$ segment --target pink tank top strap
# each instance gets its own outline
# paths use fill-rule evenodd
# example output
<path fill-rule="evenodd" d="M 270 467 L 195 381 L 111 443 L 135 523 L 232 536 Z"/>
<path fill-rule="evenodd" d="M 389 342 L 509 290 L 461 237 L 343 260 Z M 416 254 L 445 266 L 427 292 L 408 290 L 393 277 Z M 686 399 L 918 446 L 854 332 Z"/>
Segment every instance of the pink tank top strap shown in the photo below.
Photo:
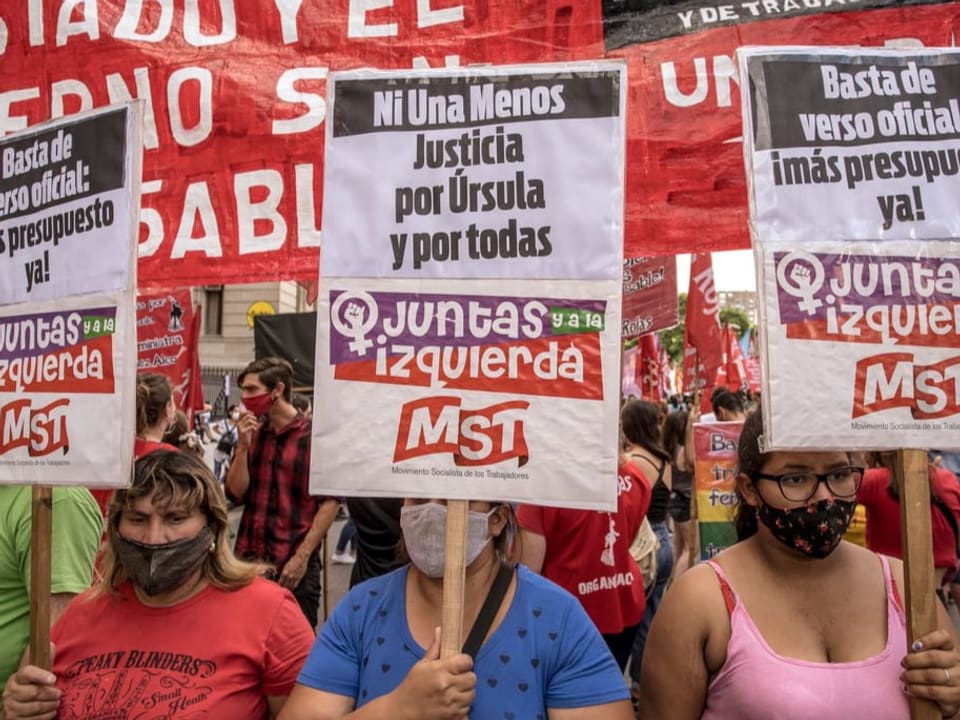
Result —
<path fill-rule="evenodd" d="M 736 602 L 736 596 L 722 568 L 714 561 L 711 560 L 706 562 L 715 573 L 717 577 L 724 600 L 729 615 L 732 615 Z"/>
<path fill-rule="evenodd" d="M 897 587 L 896 581 L 893 577 L 888 556 L 878 554 L 883 570 L 886 588 L 888 597 L 892 602 L 900 618 L 905 618 L 905 611 L 898 586 Z"/>

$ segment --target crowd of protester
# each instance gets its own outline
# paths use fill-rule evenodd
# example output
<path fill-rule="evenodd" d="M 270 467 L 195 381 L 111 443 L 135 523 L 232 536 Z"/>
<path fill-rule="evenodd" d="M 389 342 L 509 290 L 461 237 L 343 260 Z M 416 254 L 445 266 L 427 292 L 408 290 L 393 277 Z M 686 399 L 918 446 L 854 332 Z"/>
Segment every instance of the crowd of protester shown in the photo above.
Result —
<path fill-rule="evenodd" d="M 292 369 L 286 361 L 267 357 L 251 363 L 237 378 L 242 401 L 198 434 L 191 431 L 165 377 L 145 374 L 138 379 L 136 461 L 130 487 L 100 496 L 102 515 L 87 490 L 78 487 L 55 495 L 54 602 L 51 670 L 28 662 L 29 554 L 25 499 L 12 493 L 0 513 L 0 569 L 0 683 L 4 684 L 1 720 L 110 717 L 315 718 L 472 718 L 648 720 L 852 718 L 907 720 L 910 696 L 934 701 L 944 719 L 960 717 L 960 653 L 947 605 L 956 587 L 960 485 L 938 451 L 929 468 L 933 546 L 941 592 L 937 629 L 907 647 L 899 501 L 889 454 L 866 457 L 837 451 L 763 452 L 761 413 L 750 395 L 715 389 L 705 416 L 698 397 L 675 397 L 662 404 L 626 397 L 620 408 L 621 436 L 617 507 L 603 512 L 484 501 L 469 502 L 461 653 L 440 657 L 447 502 L 442 499 L 348 498 L 350 522 L 337 545 L 338 562 L 352 562 L 351 588 L 322 623 L 319 618 L 321 543 L 341 509 L 341 500 L 309 495 L 311 404 L 291 391 Z M 742 422 L 736 479 L 735 544 L 702 563 L 690 537 L 694 462 L 693 425 L 706 420 Z M 866 548 L 844 539 L 858 502 L 867 512 Z M 230 537 L 227 500 L 243 508 L 237 538 Z M 204 441 L 216 443 L 212 464 L 204 458 Z"/>

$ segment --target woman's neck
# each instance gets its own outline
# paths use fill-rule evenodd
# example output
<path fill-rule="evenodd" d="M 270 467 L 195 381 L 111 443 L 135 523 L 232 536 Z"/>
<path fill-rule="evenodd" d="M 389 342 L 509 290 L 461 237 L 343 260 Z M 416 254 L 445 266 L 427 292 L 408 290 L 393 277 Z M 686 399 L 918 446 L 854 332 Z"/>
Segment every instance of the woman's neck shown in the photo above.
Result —
<path fill-rule="evenodd" d="M 463 602 L 463 634 L 467 633 L 475 621 L 501 566 L 500 558 L 494 549 L 492 543 L 488 543 L 480 555 L 466 569 Z M 443 595 L 443 578 L 430 578 L 418 570 L 415 565 L 411 565 L 410 572 L 413 576 L 412 583 L 421 600 L 438 619 L 442 615 Z"/>
<path fill-rule="evenodd" d="M 146 428 L 138 434 L 138 437 L 146 441 L 159 442 L 163 442 L 165 431 L 163 428 L 158 425 L 156 426 L 151 426 Z"/>

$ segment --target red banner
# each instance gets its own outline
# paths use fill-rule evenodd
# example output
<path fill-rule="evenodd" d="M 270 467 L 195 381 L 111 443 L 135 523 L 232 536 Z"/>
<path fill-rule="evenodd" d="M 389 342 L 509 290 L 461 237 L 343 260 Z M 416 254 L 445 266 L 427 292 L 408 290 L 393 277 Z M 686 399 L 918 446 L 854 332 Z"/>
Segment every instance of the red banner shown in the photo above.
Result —
<path fill-rule="evenodd" d="M 607 57 L 626 57 L 630 77 L 626 185 L 625 256 L 749 247 L 735 49 L 747 44 L 952 45 L 960 3 L 892 0 L 746 0 L 738 2 L 621 3 L 590 0 L 390 0 L 277 0 L 273 2 L 140 0 L 5 3 L 0 12 L 0 136 L 52 117 L 137 96 L 146 102 L 139 275 L 141 287 L 163 287 L 175 276 L 184 286 L 285 279 L 312 280 L 318 274 L 326 78 L 329 71 L 361 67 L 404 68 L 450 64 L 523 63 Z"/>
<path fill-rule="evenodd" d="M 678 323 L 679 316 L 678 311 L 677 278 L 676 258 L 672 255 L 655 257 L 625 257 L 623 266 L 622 333 L 623 340 L 672 327 Z"/>
<path fill-rule="evenodd" d="M 138 373 L 149 372 L 163 374 L 169 378 L 174 387 L 174 400 L 177 407 L 185 411 L 191 419 L 194 411 L 203 409 L 203 397 L 198 350 L 199 344 L 200 316 L 193 310 L 190 289 L 177 289 L 150 294 L 139 294 L 137 302 Z"/>
<path fill-rule="evenodd" d="M 709 407 L 709 394 L 723 361 L 719 322 L 719 304 L 714 282 L 711 257 L 709 253 L 692 255 L 685 319 L 684 352 L 684 390 L 690 392 L 701 391 L 702 407 Z"/>

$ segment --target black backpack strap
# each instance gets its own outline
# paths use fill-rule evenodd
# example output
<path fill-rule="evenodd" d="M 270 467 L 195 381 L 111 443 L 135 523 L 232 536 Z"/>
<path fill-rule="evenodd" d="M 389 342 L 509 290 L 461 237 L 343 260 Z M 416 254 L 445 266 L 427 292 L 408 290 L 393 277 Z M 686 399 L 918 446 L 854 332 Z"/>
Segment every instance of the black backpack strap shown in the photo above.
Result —
<path fill-rule="evenodd" d="M 516 567 L 514 563 L 502 562 L 499 570 L 473 626 L 462 648 L 462 653 L 470 655 L 474 659 L 501 605 Z"/>

